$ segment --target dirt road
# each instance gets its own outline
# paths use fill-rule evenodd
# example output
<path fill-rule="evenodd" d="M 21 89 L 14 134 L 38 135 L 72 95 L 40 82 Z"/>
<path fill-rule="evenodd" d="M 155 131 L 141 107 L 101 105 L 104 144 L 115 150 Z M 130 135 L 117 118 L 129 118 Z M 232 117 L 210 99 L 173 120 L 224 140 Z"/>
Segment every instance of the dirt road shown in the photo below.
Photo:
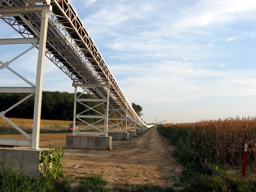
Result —
<path fill-rule="evenodd" d="M 161 137 L 155 128 L 153 128 L 137 138 L 130 141 L 113 141 L 113 151 L 97 150 L 65 150 L 65 155 L 64 159 L 66 164 L 65 169 L 66 172 L 77 177 L 82 177 L 94 174 L 103 174 L 103 177 L 112 184 L 123 184 L 127 183 L 134 184 L 143 184 L 150 183 L 165 186 L 172 186 L 172 180 L 182 172 L 183 168 L 175 160 L 171 155 L 174 149 L 173 146 L 169 145 L 167 140 Z"/>
<path fill-rule="evenodd" d="M 174 147 L 170 145 L 168 141 L 160 136 L 156 128 L 149 129 L 149 131 L 130 141 L 113 141 L 113 151 L 101 150 L 75 149 L 64 149 L 64 158 L 65 164 L 64 171 L 68 174 L 77 177 L 85 177 L 94 174 L 102 174 L 104 178 L 109 182 L 111 186 L 128 183 L 131 184 L 145 184 L 150 183 L 163 186 L 172 186 L 173 180 L 181 174 L 183 167 L 178 164 L 172 156 L 174 149 Z M 40 147 L 47 148 L 50 144 L 56 147 L 65 146 L 65 142 L 67 133 L 61 133 L 57 134 L 40 134 Z M 17 135 L 1 135 L 1 137 L 17 137 Z"/>

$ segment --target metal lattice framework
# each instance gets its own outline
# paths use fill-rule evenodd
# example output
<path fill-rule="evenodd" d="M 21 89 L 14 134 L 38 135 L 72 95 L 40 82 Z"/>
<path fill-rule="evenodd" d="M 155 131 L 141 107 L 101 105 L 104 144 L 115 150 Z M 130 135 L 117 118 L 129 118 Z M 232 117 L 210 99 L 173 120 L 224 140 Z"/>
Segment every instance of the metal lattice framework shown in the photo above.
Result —
<path fill-rule="evenodd" d="M 85 92 L 94 95 L 98 100 L 106 102 L 106 113 L 101 115 L 107 125 L 111 119 L 108 119 L 109 113 L 116 113 L 123 117 L 118 120 L 124 120 L 140 126 L 148 127 L 140 118 L 136 113 L 118 85 L 115 79 L 108 68 L 103 58 L 85 29 L 81 21 L 68 0 L 0 0 L 0 18 L 4 21 L 20 34 L 24 38 L 14 39 L 8 39 L 8 43 L 30 43 L 35 47 L 40 50 L 41 38 L 44 29 L 47 30 L 47 39 L 44 46 L 45 50 L 44 55 L 50 60 L 72 80 L 74 88 L 80 87 Z M 38 87 L 28 82 L 33 87 L 27 89 L 26 93 L 30 92 L 36 94 L 34 90 Z M 44 17 L 47 17 L 48 27 L 42 28 Z M 5 63 L 1 62 L 0 67 L 5 68 L 9 66 Z M 74 123 L 76 118 L 79 118 L 79 114 L 74 113 Z M 0 92 L 9 92 L 4 88 L 0 88 Z M 42 9 L 48 10 L 46 16 Z M 5 40 L 1 40 L 1 44 L 5 44 Z M 75 102 L 80 101 L 75 96 Z M 21 77 L 25 82 L 25 78 Z M 23 52 L 28 52 L 30 49 Z M 35 105 L 39 104 L 35 102 Z"/>

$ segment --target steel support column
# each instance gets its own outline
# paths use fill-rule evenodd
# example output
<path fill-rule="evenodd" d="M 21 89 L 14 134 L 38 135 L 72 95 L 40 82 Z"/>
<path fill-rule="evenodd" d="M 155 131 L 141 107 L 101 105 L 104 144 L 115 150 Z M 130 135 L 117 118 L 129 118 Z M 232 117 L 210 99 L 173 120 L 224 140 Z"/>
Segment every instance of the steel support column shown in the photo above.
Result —
<path fill-rule="evenodd" d="M 104 128 L 105 136 L 108 136 L 108 128 L 109 120 L 108 122 L 109 110 L 109 100 L 110 88 L 108 85 L 107 89 L 106 108 L 105 113 Z"/>
<path fill-rule="evenodd" d="M 75 135 L 76 120 L 76 111 L 77 97 L 77 87 L 75 87 L 74 94 L 74 107 L 73 111 L 74 109 L 73 114 L 73 129 L 72 134 Z"/>
<path fill-rule="evenodd" d="M 108 120 L 109 110 L 109 103 L 110 85 L 106 84 L 81 84 L 74 82 L 73 85 L 75 88 L 74 100 L 73 125 L 73 135 L 80 134 L 90 134 L 108 136 L 108 126 L 109 118 Z M 96 98 L 90 94 L 89 98 L 84 96 L 85 95 L 87 90 L 89 89 L 100 88 L 98 87 L 106 89 L 105 90 L 105 96 L 102 97 L 104 98 Z M 79 124 L 79 131 L 74 131 L 74 127 L 78 126 L 76 124 L 76 120 L 77 120 L 81 121 L 78 123 L 82 123 L 86 126 Z M 101 112 L 96 108 L 100 106 L 103 107 L 103 104 L 106 109 L 105 112 Z M 84 109 L 85 110 L 77 112 L 78 108 L 77 103 L 78 103 L 84 107 Z M 84 91 L 78 95 L 77 94 L 77 87 L 81 87 Z M 95 130 L 95 132 L 92 132 L 91 129 Z"/>
<path fill-rule="evenodd" d="M 128 133 L 127 120 L 127 110 L 125 113 L 125 127 L 126 133 Z"/>
<path fill-rule="evenodd" d="M 44 8 L 42 12 L 41 24 L 40 33 L 39 48 L 38 53 L 37 72 L 36 83 L 35 98 L 33 123 L 32 140 L 32 149 L 38 149 L 39 147 L 40 127 L 41 113 L 42 97 L 43 79 L 44 75 L 44 71 L 45 53 L 47 36 L 48 20 L 48 15 L 50 10 L 48 8 Z"/>
<path fill-rule="evenodd" d="M 9 124 L 26 137 L 28 140 L 2 139 L 0 139 L 0 144 L 5 145 L 23 145 L 28 146 L 35 150 L 39 149 L 39 140 L 40 126 L 41 112 L 42 90 L 43 84 L 44 66 L 44 62 L 46 45 L 46 41 L 48 21 L 48 14 L 51 10 L 51 5 L 34 6 L 28 5 L 29 6 L 13 7 L 8 7 L 0 8 L 0 13 L 2 19 L 5 19 L 5 17 L 10 17 L 14 16 L 19 17 L 23 17 L 21 13 L 29 13 L 40 12 L 41 14 L 40 20 L 41 20 L 40 30 L 40 34 L 32 39 L 28 37 L 24 38 L 1 39 L 0 42 L 1 45 L 12 44 L 24 44 L 33 43 L 32 47 L 31 47 L 12 59 L 11 61 L 5 62 L 0 61 L 0 69 L 6 69 L 8 70 L 27 83 L 30 87 L 0 87 L 0 93 L 32 93 L 26 97 L 12 106 L 8 109 L 0 113 L 0 117 L 2 118 Z M 5 113 L 6 113 L 27 99 L 33 95 L 35 93 L 34 111 L 32 137 L 31 137 L 6 117 L 5 118 Z M 38 50 L 37 70 L 36 79 L 36 86 L 20 74 L 10 67 L 11 63 L 35 47 L 37 43 L 39 43 Z"/>
<path fill-rule="evenodd" d="M 114 126 L 115 127 L 120 130 L 121 129 L 125 129 L 126 131 L 126 124 L 124 128 L 121 126 L 122 122 L 125 122 L 126 120 L 126 116 L 125 118 L 127 112 L 121 108 L 113 108 L 109 110 L 110 114 L 109 112 L 109 123 L 112 125 L 108 126 L 110 127 L 108 128 L 113 130 Z M 112 114 L 119 116 L 117 117 L 112 117 L 111 118 Z M 112 121 L 118 121 L 117 123 Z"/>

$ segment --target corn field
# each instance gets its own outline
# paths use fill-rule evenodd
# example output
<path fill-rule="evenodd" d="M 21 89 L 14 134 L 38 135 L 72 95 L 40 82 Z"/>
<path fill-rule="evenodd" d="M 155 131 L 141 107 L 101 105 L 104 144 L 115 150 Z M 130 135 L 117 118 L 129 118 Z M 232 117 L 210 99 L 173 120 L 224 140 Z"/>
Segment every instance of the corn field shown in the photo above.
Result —
<path fill-rule="evenodd" d="M 186 136 L 182 135 L 178 138 L 182 141 L 187 139 L 186 144 L 191 146 L 194 150 L 198 154 L 209 162 L 217 163 L 222 165 L 235 166 L 241 165 L 244 148 L 245 141 L 249 142 L 248 143 L 248 164 L 253 165 L 256 161 L 256 118 L 247 117 L 249 118 L 236 118 L 234 119 L 230 118 L 223 120 L 216 120 L 204 121 L 193 123 L 176 124 L 172 124 L 162 125 L 162 129 L 167 131 L 169 129 L 186 130 Z M 173 131 L 168 133 L 173 135 Z"/>

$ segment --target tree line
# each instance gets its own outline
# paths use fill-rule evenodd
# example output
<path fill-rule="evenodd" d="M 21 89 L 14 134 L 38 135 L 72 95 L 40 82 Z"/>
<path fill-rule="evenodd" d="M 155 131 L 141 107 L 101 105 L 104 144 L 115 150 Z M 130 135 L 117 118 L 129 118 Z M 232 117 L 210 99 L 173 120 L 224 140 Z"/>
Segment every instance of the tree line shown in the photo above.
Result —
<path fill-rule="evenodd" d="M 73 118 L 74 95 L 73 93 L 54 91 L 56 92 L 44 91 L 43 92 L 42 104 L 41 117 L 42 119 L 59 120 L 72 120 Z M 32 96 L 20 104 L 16 107 L 6 113 L 5 116 L 15 118 L 26 118 L 31 119 L 33 118 L 34 104 L 34 96 Z M 29 94 L 19 93 L 0 93 L 0 112 L 4 111 L 27 96 Z M 142 108 L 134 103 L 131 104 L 140 117 Z M 77 112 L 81 112 L 85 110 L 84 106 L 80 104 L 77 104 Z M 102 105 L 96 108 L 99 112 L 105 113 Z M 82 98 L 91 98 L 92 96 L 88 94 L 84 94 Z M 90 115 L 96 114 L 91 110 L 90 110 L 85 114 Z M 92 106 L 92 103 L 84 103 L 89 106 Z"/>
<path fill-rule="evenodd" d="M 66 92 L 61 92 L 57 91 L 53 92 L 47 91 L 43 91 L 42 107 L 41 114 L 41 118 L 43 119 L 62 120 L 72 120 L 73 118 L 73 108 L 74 94 Z M 34 96 L 33 96 L 23 102 L 19 105 L 8 112 L 6 114 L 7 117 L 20 118 L 33 118 L 34 102 Z M 0 111 L 4 111 L 22 99 L 27 96 L 27 94 L 19 93 L 4 93 L 0 94 Z M 79 111 L 81 107 L 82 107 L 82 106 L 77 105 Z"/>

